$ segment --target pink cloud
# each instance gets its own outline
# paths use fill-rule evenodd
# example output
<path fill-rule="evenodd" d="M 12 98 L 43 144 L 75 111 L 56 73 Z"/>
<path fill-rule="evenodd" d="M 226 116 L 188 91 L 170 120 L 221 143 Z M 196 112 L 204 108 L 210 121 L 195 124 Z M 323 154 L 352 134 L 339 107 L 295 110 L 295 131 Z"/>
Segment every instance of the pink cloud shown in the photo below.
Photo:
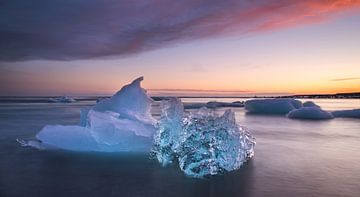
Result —
<path fill-rule="evenodd" d="M 66 60 L 94 58 L 108 56 L 117 56 L 126 55 L 168 46 L 172 44 L 192 40 L 231 35 L 241 35 L 315 23 L 326 20 L 335 14 L 352 9 L 360 9 L 360 0 L 255 0 L 251 1 L 227 0 L 184 0 L 180 1 L 154 0 L 131 1 L 127 0 L 87 0 L 71 1 L 55 0 L 51 1 L 43 0 L 5 0 L 0 8 L 0 57 L 1 61 L 16 61 L 32 59 L 47 59 Z"/>

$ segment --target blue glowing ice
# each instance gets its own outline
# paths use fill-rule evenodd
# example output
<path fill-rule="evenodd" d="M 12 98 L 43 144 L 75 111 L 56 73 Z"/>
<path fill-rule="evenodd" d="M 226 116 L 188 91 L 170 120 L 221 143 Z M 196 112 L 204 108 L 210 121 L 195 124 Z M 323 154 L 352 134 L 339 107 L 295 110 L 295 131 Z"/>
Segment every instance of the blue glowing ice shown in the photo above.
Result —
<path fill-rule="evenodd" d="M 152 153 L 162 165 L 173 163 L 176 159 L 179 163 L 181 170 L 191 177 L 204 177 L 223 173 L 234 170 L 239 169 L 242 164 L 254 155 L 255 138 L 252 137 L 247 129 L 236 124 L 234 112 L 227 110 L 221 117 L 212 110 L 205 108 L 201 108 L 198 112 L 183 113 L 183 106 L 179 99 L 173 99 L 169 101 L 164 101 L 163 108 L 163 113 L 158 125 L 158 132 L 156 132 Z"/>

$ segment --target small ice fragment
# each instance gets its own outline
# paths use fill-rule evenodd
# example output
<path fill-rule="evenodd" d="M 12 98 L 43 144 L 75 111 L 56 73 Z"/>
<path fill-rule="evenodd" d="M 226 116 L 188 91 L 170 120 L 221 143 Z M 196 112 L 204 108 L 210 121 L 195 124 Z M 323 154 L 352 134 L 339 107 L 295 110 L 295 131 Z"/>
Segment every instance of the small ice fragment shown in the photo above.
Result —
<path fill-rule="evenodd" d="M 20 139 L 16 139 L 17 142 L 23 147 L 31 147 L 41 150 L 41 149 L 45 149 L 45 148 L 40 140 L 27 140 L 27 141 Z"/>

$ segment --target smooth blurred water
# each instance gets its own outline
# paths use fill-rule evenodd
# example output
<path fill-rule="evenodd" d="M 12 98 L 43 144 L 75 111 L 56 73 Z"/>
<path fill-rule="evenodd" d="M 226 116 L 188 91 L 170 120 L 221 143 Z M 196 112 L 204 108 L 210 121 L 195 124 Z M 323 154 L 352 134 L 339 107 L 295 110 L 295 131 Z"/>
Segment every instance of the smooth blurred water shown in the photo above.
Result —
<path fill-rule="evenodd" d="M 238 123 L 249 128 L 257 140 L 254 158 L 239 170 L 209 179 L 195 179 L 186 177 L 179 169 L 177 165 L 162 168 L 157 162 L 148 159 L 148 155 L 127 155 L 116 153 L 88 153 L 60 151 L 41 151 L 20 147 L 14 139 L 19 138 L 31 138 L 46 124 L 77 124 L 79 120 L 79 112 L 80 108 L 94 104 L 94 102 L 79 102 L 67 104 L 45 103 L 0 103 L 0 196 L 277 196 L 360 196 L 360 120 L 339 118 L 331 120 L 319 121 L 292 120 L 282 116 L 247 115 L 243 108 L 234 108 Z M 317 99 L 313 101 L 328 110 L 360 108 L 360 100 L 342 99 Z M 211 100 L 224 101 L 234 101 L 239 99 L 189 99 L 182 99 L 187 102 L 206 102 Z M 159 107 L 156 103 L 153 109 L 153 115 L 158 116 L 160 112 Z M 226 108 L 220 108 L 219 113 L 223 112 Z"/>

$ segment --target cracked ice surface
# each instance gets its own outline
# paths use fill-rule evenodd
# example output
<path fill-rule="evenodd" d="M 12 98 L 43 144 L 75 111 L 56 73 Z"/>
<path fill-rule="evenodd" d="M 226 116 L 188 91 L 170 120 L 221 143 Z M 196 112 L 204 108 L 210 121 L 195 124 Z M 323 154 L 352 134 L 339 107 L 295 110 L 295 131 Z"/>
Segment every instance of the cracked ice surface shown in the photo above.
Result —
<path fill-rule="evenodd" d="M 162 116 L 158 124 L 158 129 L 155 138 L 152 152 L 153 156 L 157 158 L 159 162 L 165 165 L 172 163 L 177 160 L 181 169 L 188 175 L 194 177 L 202 177 L 219 174 L 229 171 L 239 169 L 241 165 L 254 155 L 255 138 L 252 137 L 247 129 L 236 124 L 234 113 L 230 110 L 226 110 L 224 114 L 220 116 L 212 110 L 201 108 L 198 112 L 183 113 L 183 105 L 179 99 L 171 99 L 173 100 L 163 102 L 163 111 Z"/>

